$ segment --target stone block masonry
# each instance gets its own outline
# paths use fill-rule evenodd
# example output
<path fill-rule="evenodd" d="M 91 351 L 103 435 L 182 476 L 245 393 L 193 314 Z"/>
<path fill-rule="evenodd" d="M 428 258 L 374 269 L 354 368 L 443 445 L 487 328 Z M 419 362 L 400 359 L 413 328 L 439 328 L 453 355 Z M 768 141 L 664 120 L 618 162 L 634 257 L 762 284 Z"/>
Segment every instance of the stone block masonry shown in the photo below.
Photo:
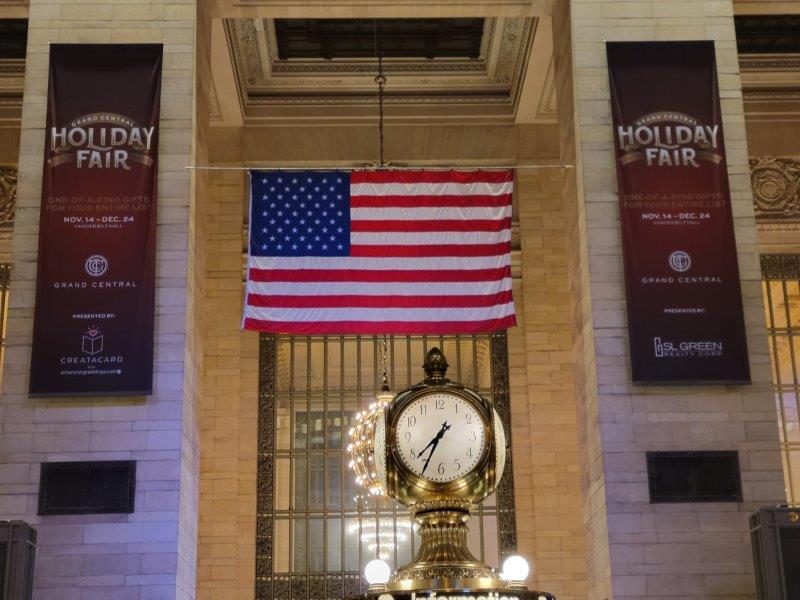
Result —
<path fill-rule="evenodd" d="M 186 382 L 187 305 L 191 291 L 186 284 L 189 241 L 190 173 L 183 168 L 191 162 L 196 7 L 193 0 L 90 2 L 77 4 L 63 0 L 31 0 L 29 8 L 29 29 L 19 161 L 19 183 L 13 245 L 12 290 L 0 416 L 0 512 L 3 518 L 19 518 L 34 524 L 40 534 L 33 598 L 44 600 L 134 599 L 163 600 L 195 598 L 195 574 L 198 468 L 194 399 Z M 49 52 L 49 43 L 164 43 L 157 239 L 156 324 L 154 394 L 149 397 L 110 398 L 29 399 L 27 391 L 35 284 Z M 136 511 L 131 515 L 36 516 L 39 469 L 41 461 L 132 459 L 137 461 Z"/>

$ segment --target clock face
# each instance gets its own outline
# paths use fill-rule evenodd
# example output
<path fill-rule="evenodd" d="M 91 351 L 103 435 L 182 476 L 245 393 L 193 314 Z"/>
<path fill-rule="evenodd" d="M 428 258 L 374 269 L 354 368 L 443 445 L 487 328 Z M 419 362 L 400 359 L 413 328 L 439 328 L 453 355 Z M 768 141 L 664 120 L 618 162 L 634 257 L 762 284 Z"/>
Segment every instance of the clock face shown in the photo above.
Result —
<path fill-rule="evenodd" d="M 420 477 L 436 482 L 451 482 L 467 474 L 474 469 L 484 450 L 485 438 L 484 423 L 475 407 L 469 402 L 456 395 L 445 393 L 433 393 L 416 399 L 404 408 L 397 421 L 394 443 L 403 462 L 409 470 Z"/>

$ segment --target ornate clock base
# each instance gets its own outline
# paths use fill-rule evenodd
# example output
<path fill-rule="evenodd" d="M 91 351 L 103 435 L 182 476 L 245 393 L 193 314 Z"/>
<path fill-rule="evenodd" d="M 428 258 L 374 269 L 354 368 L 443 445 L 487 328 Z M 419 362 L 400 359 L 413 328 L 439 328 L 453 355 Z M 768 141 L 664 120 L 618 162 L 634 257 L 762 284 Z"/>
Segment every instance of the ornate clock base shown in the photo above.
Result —
<path fill-rule="evenodd" d="M 387 586 L 389 591 L 456 590 L 485 590 L 503 588 L 507 585 L 500 577 L 497 571 L 474 557 L 467 547 L 467 521 L 474 506 L 465 502 L 443 507 L 438 502 L 416 504 L 414 518 L 419 527 L 421 545 L 416 557 L 411 563 L 400 568 L 393 574 Z"/>

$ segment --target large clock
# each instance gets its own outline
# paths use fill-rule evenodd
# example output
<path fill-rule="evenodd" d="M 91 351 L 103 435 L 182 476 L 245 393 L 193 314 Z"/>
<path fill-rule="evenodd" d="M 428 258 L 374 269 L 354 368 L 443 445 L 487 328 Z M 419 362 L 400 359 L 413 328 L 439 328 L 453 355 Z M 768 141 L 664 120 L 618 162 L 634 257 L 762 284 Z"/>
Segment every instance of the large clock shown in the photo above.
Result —
<path fill-rule="evenodd" d="M 456 589 L 493 589 L 503 585 L 496 571 L 473 556 L 466 547 L 467 522 L 476 505 L 494 491 L 502 474 L 505 462 L 505 434 L 500 420 L 493 406 L 477 392 L 446 378 L 447 360 L 439 349 L 434 348 L 428 353 L 424 366 L 426 377 L 423 381 L 399 393 L 377 418 L 374 430 L 374 454 L 366 460 L 375 466 L 375 477 L 388 495 L 410 508 L 421 537 L 420 549 L 412 563 L 399 568 L 393 575 L 388 587 L 392 590 Z"/>
<path fill-rule="evenodd" d="M 465 476 L 476 468 L 487 447 L 486 442 L 491 433 L 479 409 L 471 402 L 460 395 L 447 391 L 432 390 L 414 398 L 397 416 L 393 444 L 404 466 L 414 474 L 431 482 L 451 482 Z"/>

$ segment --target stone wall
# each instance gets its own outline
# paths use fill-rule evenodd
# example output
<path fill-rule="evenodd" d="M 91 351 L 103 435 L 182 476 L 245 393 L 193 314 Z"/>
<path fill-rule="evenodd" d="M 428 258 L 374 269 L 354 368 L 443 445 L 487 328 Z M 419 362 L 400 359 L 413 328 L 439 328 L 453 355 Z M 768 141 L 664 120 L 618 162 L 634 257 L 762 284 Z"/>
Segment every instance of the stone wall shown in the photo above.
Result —
<path fill-rule="evenodd" d="M 188 222 L 190 199 L 190 173 L 184 167 L 189 164 L 192 141 L 195 3 L 191 0 L 154 0 L 146 4 L 135 1 L 73 3 L 65 0 L 31 0 L 19 164 L 19 188 L 13 242 L 13 274 L 8 343 L 2 389 L 0 451 L 2 455 L 0 509 L 3 518 L 19 518 L 35 524 L 40 535 L 33 597 L 44 600 L 86 598 L 123 600 L 193 598 L 195 585 L 194 566 L 197 473 L 193 397 L 184 393 L 186 340 Z M 105 397 L 30 400 L 27 392 L 35 283 L 49 51 L 49 42 L 135 42 L 164 43 L 157 238 L 156 322 L 154 395 L 147 397 Z M 130 515 L 36 516 L 39 468 L 41 461 L 133 459 L 137 461 L 136 512 Z"/>
<path fill-rule="evenodd" d="M 577 308 L 574 320 L 581 414 L 585 505 L 584 514 L 590 534 L 590 598 L 636 599 L 675 596 L 698 599 L 716 595 L 738 600 L 754 597 L 754 585 L 747 516 L 761 504 L 774 504 L 784 497 L 774 402 L 767 349 L 739 73 L 731 0 L 712 0 L 689 2 L 564 0 L 558 3 L 555 20 L 561 123 L 571 130 L 575 151 L 574 188 L 568 183 L 566 199 L 573 204 L 570 227 L 573 232 L 572 286 Z M 623 40 L 679 40 L 715 39 L 724 128 L 753 384 L 746 386 L 635 387 L 631 385 L 608 79 L 604 42 Z M 653 505 L 648 502 L 645 450 L 737 449 L 740 456 L 745 501 L 740 504 L 699 504 Z"/>
<path fill-rule="evenodd" d="M 573 342 L 568 272 L 568 247 L 563 197 L 563 173 L 561 169 L 518 170 L 515 186 L 520 231 L 522 278 L 515 283 L 514 294 L 519 326 L 508 331 L 515 494 L 518 551 L 533 562 L 532 587 L 554 593 L 561 600 L 585 598 L 587 593 L 585 533 L 581 513 L 582 494 L 578 444 L 577 402 L 572 355 Z"/>
<path fill-rule="evenodd" d="M 215 172 L 209 176 L 208 201 L 202 216 L 207 239 L 205 257 L 205 290 L 202 327 L 204 342 L 204 354 L 202 359 L 203 381 L 200 410 L 201 470 L 197 600 L 215 600 L 223 594 L 232 600 L 252 600 L 254 596 L 255 568 L 258 379 L 258 333 L 241 331 L 243 293 L 242 262 L 243 225 L 247 175 L 243 172 Z"/>

